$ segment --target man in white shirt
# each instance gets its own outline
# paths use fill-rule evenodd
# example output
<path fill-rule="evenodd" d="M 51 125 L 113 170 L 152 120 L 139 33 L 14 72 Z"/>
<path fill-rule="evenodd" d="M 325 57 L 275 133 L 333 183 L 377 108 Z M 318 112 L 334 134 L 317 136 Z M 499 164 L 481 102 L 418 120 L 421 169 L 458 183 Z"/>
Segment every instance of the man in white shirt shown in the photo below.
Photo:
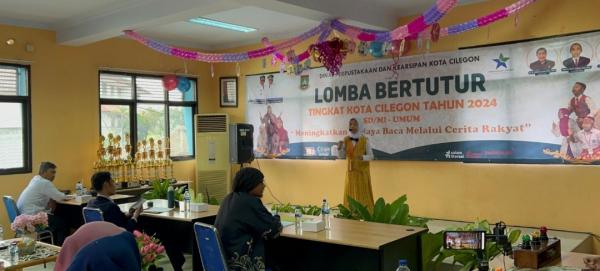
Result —
<path fill-rule="evenodd" d="M 39 171 L 39 175 L 34 176 L 28 185 L 18 198 L 17 206 L 21 214 L 36 214 L 40 212 L 47 212 L 49 225 L 48 229 L 52 231 L 54 235 L 54 239 L 57 245 L 62 245 L 62 243 L 66 237 L 68 230 L 67 226 L 63 220 L 53 215 L 50 206 L 55 206 L 55 201 L 59 201 L 67 199 L 66 195 L 58 190 L 52 183 L 56 174 L 56 165 L 50 162 L 42 162 Z"/>

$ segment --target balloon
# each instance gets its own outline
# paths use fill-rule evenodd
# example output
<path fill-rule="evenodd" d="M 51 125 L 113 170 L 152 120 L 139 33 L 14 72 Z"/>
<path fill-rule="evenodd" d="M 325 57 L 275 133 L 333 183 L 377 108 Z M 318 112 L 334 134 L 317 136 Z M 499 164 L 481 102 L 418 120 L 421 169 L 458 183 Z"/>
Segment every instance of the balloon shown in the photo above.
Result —
<path fill-rule="evenodd" d="M 163 85 L 166 90 L 170 91 L 176 88 L 177 88 L 177 77 L 174 75 L 165 75 L 162 80 L 163 81 Z"/>
<path fill-rule="evenodd" d="M 184 93 L 190 90 L 191 84 L 189 79 L 185 77 L 177 77 L 177 89 L 183 93 Z"/>
<path fill-rule="evenodd" d="M 375 41 L 370 43 L 370 47 L 369 51 L 373 57 L 374 57 L 378 58 L 383 56 L 383 43 L 381 42 L 375 42 Z"/>

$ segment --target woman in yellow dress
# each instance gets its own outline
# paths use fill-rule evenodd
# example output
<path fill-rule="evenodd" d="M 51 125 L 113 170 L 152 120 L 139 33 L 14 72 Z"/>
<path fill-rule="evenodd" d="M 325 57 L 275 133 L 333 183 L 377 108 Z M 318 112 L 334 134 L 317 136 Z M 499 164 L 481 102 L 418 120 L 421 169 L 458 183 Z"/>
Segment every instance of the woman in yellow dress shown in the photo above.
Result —
<path fill-rule="evenodd" d="M 343 141 L 338 141 L 339 158 L 346 158 L 347 162 L 347 169 L 344 193 L 344 206 L 349 207 L 348 197 L 351 197 L 367 207 L 371 211 L 374 205 L 370 174 L 370 165 L 369 161 L 374 158 L 372 149 L 367 137 L 363 133 L 358 121 L 355 117 L 349 120 L 349 136 L 346 136 Z"/>

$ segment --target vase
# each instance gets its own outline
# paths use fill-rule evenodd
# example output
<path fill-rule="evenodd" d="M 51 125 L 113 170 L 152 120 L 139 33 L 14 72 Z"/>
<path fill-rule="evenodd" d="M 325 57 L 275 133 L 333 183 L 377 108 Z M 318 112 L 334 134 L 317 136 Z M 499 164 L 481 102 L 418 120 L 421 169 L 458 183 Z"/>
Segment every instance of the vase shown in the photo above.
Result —
<path fill-rule="evenodd" d="M 31 233 L 32 232 L 26 232 L 21 234 L 21 241 L 18 243 L 19 253 L 21 256 L 26 255 L 34 254 L 37 241 L 37 236 L 35 232 Z"/>
<path fill-rule="evenodd" d="M 157 267 L 157 266 L 153 264 L 149 266 L 148 267 L 146 270 L 151 271 L 161 271 L 165 270 L 161 267 Z"/>

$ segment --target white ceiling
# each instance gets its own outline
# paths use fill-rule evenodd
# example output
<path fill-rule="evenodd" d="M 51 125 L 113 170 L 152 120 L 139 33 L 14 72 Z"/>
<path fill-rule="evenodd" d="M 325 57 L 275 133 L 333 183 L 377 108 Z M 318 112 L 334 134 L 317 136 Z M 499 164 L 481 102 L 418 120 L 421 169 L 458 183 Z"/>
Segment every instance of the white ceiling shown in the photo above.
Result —
<path fill-rule="evenodd" d="M 11 24 L 17 22 L 18 25 L 30 26 L 48 28 L 53 24 L 66 19 L 83 14 L 87 14 L 91 11 L 102 9 L 119 4 L 119 2 L 127 2 L 127 0 L 52 0 L 48 1 L 40 0 L 0 0 L 0 23 Z"/>
<path fill-rule="evenodd" d="M 81 45 L 121 35 L 122 30 L 133 29 L 152 38 L 175 45 L 206 49 L 220 49 L 258 43 L 263 36 L 273 39 L 291 37 L 319 24 L 321 20 L 329 18 L 343 18 L 352 24 L 381 29 L 389 29 L 394 28 L 399 17 L 421 13 L 435 3 L 435 0 L 168 0 L 0 0 L 0 24 L 4 24 L 51 29 L 57 31 L 57 38 L 59 43 L 71 45 Z M 256 32 L 244 33 L 225 30 L 189 23 L 188 19 L 200 16 L 231 23 L 257 28 Z M 461 0 L 461 4 L 475 2 L 480 2 L 484 0 Z"/>

